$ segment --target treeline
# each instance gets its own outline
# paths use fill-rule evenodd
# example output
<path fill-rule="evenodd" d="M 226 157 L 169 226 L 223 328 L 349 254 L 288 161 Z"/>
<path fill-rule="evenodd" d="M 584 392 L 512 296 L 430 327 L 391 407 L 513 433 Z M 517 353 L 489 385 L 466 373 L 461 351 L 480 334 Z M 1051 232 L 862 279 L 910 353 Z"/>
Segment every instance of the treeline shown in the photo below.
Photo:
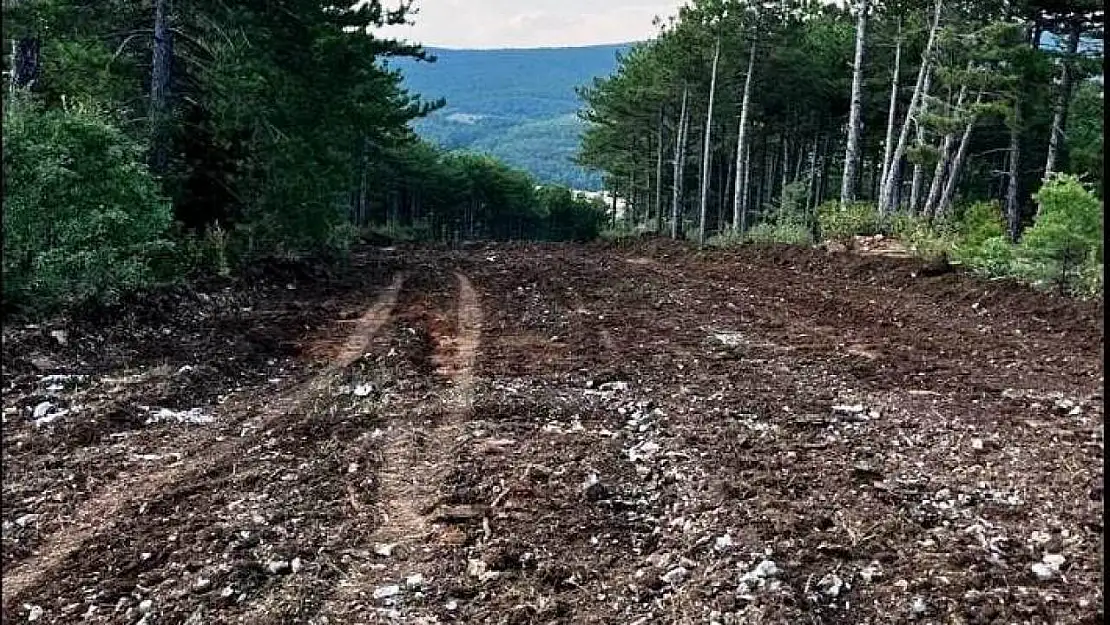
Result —
<path fill-rule="evenodd" d="M 243 262 L 272 255 L 342 254 L 363 228 L 387 224 L 421 228 L 433 237 L 548 237 L 577 229 L 553 222 L 569 212 L 588 222 L 593 207 L 571 201 L 567 206 L 538 205 L 535 184 L 528 176 L 481 157 L 442 154 L 418 140 L 408 124 L 445 104 L 425 101 L 403 89 L 401 74 L 384 61 L 392 57 L 432 61 L 419 46 L 374 36 L 377 28 L 411 18 L 407 1 L 391 8 L 378 1 L 327 3 L 313 1 L 25 0 L 3 6 L 5 48 L 3 271 L 5 308 L 41 308 L 93 298 L 110 298 L 124 291 L 200 271 L 226 272 Z"/>
<path fill-rule="evenodd" d="M 1091 0 L 1029 0 L 1021 3 L 944 0 L 856 0 L 843 7 L 809 0 L 762 1 L 694 0 L 659 25 L 659 35 L 620 58 L 617 72 L 580 90 L 586 105 L 580 115 L 588 124 L 578 161 L 601 172 L 607 187 L 628 200 L 630 220 L 679 237 L 741 239 L 754 230 L 775 231 L 798 238 L 820 238 L 821 214 L 837 215 L 863 202 L 869 224 L 890 224 L 909 216 L 929 228 L 958 222 L 971 204 L 986 202 L 994 205 L 1009 242 L 1017 242 L 1039 213 L 1035 196 L 1052 173 L 1076 174 L 1090 192 L 1102 196 L 1102 5 Z"/>

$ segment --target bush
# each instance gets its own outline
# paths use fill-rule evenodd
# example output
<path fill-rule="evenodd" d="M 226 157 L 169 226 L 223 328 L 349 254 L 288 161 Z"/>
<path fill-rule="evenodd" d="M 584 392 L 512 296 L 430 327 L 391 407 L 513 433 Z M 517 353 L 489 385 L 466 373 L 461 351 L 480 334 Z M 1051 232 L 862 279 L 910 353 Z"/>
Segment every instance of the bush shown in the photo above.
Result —
<path fill-rule="evenodd" d="M 875 205 L 863 202 L 853 202 L 842 208 L 840 202 L 832 201 L 821 205 L 818 209 L 818 223 L 823 237 L 829 240 L 846 241 L 857 235 L 864 236 L 882 233 L 883 227 L 882 220 Z"/>
<path fill-rule="evenodd" d="M 958 246 L 958 258 L 966 265 L 979 273 L 991 276 L 999 276 L 1012 275 L 1016 272 L 1014 247 L 1004 235 L 999 235 L 985 240 L 974 246 L 964 247 Z"/>
<path fill-rule="evenodd" d="M 1065 174 L 1056 174 L 1045 183 L 1034 197 L 1040 207 L 1034 225 L 1024 235 L 1019 246 L 1021 253 L 1029 259 L 1047 264 L 1057 270 L 1062 280 L 1066 281 L 1069 274 L 1090 257 L 1102 263 L 1102 202 L 1074 176 Z"/>
<path fill-rule="evenodd" d="M 70 110 L 43 110 L 22 99 L 5 102 L 3 168 L 4 177 L 3 272 L 5 301 L 17 307 L 41 309 L 88 300 L 111 301 L 123 292 L 147 286 L 159 278 L 151 264 L 153 257 L 168 255 L 171 244 L 164 239 L 172 220 L 172 209 L 143 162 L 143 149 L 98 112 L 81 107 Z"/>
<path fill-rule="evenodd" d="M 764 222 L 753 227 L 744 236 L 745 240 L 755 243 L 777 243 L 795 245 L 808 245 L 812 244 L 811 232 L 805 225 L 796 223 L 785 223 L 777 224 Z"/>
<path fill-rule="evenodd" d="M 978 202 L 967 207 L 958 221 L 957 230 L 962 245 L 972 248 L 977 247 L 990 239 L 1004 236 L 1006 232 L 1001 206 L 996 202 Z"/>
<path fill-rule="evenodd" d="M 714 247 L 732 247 L 742 244 L 746 239 L 745 235 L 736 230 L 731 229 L 727 229 L 712 236 L 707 240 L 707 244 Z"/>

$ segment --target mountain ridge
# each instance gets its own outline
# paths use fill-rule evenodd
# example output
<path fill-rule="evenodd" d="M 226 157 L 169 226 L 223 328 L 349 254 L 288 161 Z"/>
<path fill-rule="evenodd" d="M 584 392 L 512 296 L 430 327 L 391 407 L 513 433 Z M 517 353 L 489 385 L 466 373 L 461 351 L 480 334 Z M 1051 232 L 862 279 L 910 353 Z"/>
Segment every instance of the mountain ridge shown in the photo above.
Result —
<path fill-rule="evenodd" d="M 446 98 L 446 106 L 412 125 L 420 136 L 446 149 L 478 151 L 489 154 L 528 171 L 541 183 L 561 183 L 578 189 L 595 190 L 601 187 L 599 175 L 584 170 L 572 162 L 584 124 L 575 116 L 582 104 L 575 91 L 576 87 L 587 84 L 594 78 L 610 75 L 616 69 L 618 52 L 626 51 L 633 43 L 533 48 L 459 49 L 429 46 L 424 49 L 437 60 L 433 63 L 398 58 L 389 65 L 402 71 L 407 90 L 427 100 Z"/>

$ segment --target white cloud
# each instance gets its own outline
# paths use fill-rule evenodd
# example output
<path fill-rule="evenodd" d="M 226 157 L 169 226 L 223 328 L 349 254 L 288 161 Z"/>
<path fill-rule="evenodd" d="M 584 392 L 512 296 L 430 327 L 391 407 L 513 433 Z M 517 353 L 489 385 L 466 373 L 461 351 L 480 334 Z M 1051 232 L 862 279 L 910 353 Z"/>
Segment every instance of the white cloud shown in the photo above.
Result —
<path fill-rule="evenodd" d="M 675 13 L 682 0 L 531 0 L 527 2 L 506 0 L 424 0 L 416 3 L 419 12 L 410 18 L 416 25 L 392 27 L 378 31 L 378 35 L 402 38 L 430 46 L 457 48 L 487 48 L 573 46 L 641 40 L 653 36 L 656 32 L 651 20 L 657 15 L 664 17 Z"/>

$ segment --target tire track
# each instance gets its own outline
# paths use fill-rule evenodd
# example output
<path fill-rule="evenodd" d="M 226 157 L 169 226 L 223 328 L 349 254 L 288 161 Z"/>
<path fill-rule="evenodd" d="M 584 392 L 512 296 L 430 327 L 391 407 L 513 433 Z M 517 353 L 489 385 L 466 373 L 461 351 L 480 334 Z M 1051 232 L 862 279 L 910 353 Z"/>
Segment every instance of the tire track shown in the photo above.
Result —
<path fill-rule="evenodd" d="M 475 382 L 474 367 L 481 340 L 481 310 L 476 291 L 466 276 L 457 272 L 456 336 L 436 336 L 433 360 L 439 373 L 447 378 L 451 386 L 438 399 L 443 417 L 429 428 L 416 424 L 396 425 L 383 447 L 378 489 L 380 526 L 368 539 L 369 547 L 379 544 L 389 545 L 393 554 L 384 566 L 355 569 L 336 586 L 336 592 L 321 609 L 319 616 L 337 618 L 357 608 L 361 598 L 369 596 L 378 584 L 401 583 L 415 563 L 413 556 L 417 548 L 431 542 L 437 529 L 433 514 L 439 503 L 439 493 L 442 477 L 451 465 L 451 451 L 472 409 Z"/>
<path fill-rule="evenodd" d="M 184 464 L 153 473 L 145 473 L 118 479 L 81 504 L 70 520 L 30 557 L 21 561 L 2 576 L 2 605 L 5 616 L 14 611 L 23 595 L 71 558 L 86 544 L 102 533 L 111 530 L 130 505 L 149 498 L 154 494 L 208 472 L 244 450 L 254 441 L 253 435 L 244 438 L 208 441 L 187 451 L 186 456 L 199 450 L 201 454 Z M 405 276 L 399 273 L 360 318 L 338 352 L 319 374 L 280 397 L 262 412 L 253 430 L 260 431 L 302 406 L 309 405 L 333 383 L 336 374 L 356 361 L 391 315 Z"/>

